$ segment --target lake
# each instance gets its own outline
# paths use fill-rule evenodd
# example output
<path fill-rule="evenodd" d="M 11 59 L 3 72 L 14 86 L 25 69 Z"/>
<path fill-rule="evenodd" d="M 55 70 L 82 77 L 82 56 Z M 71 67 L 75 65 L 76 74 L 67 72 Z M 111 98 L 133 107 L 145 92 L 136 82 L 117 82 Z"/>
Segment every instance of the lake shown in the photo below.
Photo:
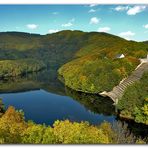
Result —
<path fill-rule="evenodd" d="M 67 88 L 59 81 L 56 74 L 56 70 L 52 69 L 53 70 L 47 70 L 40 72 L 27 75 L 27 76 L 8 79 L 9 80 L 4 80 L 0 82 L 0 96 L 1 97 L 6 109 L 7 107 L 12 105 L 18 110 L 23 110 L 25 114 L 25 120 L 32 120 L 37 123 L 44 123 L 47 125 L 51 125 L 57 120 L 63 120 L 68 119 L 71 121 L 87 121 L 92 124 L 99 124 L 105 120 L 113 123 L 116 119 L 114 106 L 112 106 L 112 101 L 108 98 L 103 98 L 95 95 L 91 95 L 74 91 Z"/>
<path fill-rule="evenodd" d="M 101 123 L 106 120 L 112 124 L 120 123 L 114 128 L 122 128 L 125 121 L 118 118 L 116 113 L 115 108 L 111 99 L 102 97 L 97 95 L 83 93 L 81 92 L 77 92 L 66 87 L 59 80 L 57 76 L 57 69 L 49 69 L 51 70 L 46 70 L 36 73 L 26 75 L 26 76 L 14 78 L 10 78 L 6 80 L 0 80 L 0 99 L 1 97 L 6 109 L 10 106 L 14 106 L 18 110 L 23 110 L 25 114 L 25 120 L 32 120 L 36 123 L 50 125 L 52 126 L 56 120 L 63 120 L 68 119 L 71 121 L 75 121 L 79 122 L 83 121 L 87 121 L 91 124 L 96 125 Z M 136 135 L 144 137 L 148 132 L 148 128 L 147 126 L 130 121 L 126 120 L 126 124 L 128 125 L 128 129 Z"/>

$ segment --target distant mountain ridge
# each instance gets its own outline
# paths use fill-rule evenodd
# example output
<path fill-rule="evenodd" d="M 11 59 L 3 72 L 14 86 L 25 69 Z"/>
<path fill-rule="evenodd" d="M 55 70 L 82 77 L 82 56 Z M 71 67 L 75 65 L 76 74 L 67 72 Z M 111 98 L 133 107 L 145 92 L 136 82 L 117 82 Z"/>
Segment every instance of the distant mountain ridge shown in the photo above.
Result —
<path fill-rule="evenodd" d="M 148 44 L 148 41 L 147 41 L 142 42 Z"/>
<path fill-rule="evenodd" d="M 61 65 L 66 62 L 77 57 L 79 57 L 96 52 L 96 53 L 101 52 L 104 54 L 108 53 L 112 50 L 114 55 L 108 54 L 107 56 L 113 56 L 118 53 L 124 52 L 126 55 L 126 49 L 124 48 L 130 48 L 127 50 L 135 50 L 141 48 L 145 49 L 148 46 L 143 43 L 139 43 L 134 41 L 128 41 L 124 39 L 117 36 L 105 33 L 93 32 L 88 32 L 76 31 L 64 30 L 66 31 L 61 31 L 56 33 L 44 35 L 26 33 L 22 32 L 1 32 L 0 35 L 0 59 L 10 59 L 31 58 L 36 58 L 42 60 L 43 60 L 51 65 L 54 64 Z M 49 63 L 48 59 L 52 60 Z M 142 56 L 146 55 L 144 54 L 144 52 Z"/>

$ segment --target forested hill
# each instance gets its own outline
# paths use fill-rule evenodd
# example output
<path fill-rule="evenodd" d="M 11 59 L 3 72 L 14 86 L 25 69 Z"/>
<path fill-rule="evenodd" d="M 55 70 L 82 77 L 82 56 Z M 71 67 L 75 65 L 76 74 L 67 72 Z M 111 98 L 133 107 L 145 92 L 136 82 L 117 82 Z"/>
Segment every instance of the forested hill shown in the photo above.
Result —
<path fill-rule="evenodd" d="M 77 41 L 76 45 L 80 45 L 79 49 L 75 51 L 74 55 L 75 59 L 65 64 L 58 70 L 59 74 L 63 77 L 65 85 L 75 90 L 85 92 L 92 93 L 96 93 L 101 92 L 105 90 L 107 91 L 111 90 L 116 85 L 124 78 L 131 74 L 131 73 L 136 67 L 140 63 L 139 58 L 145 58 L 147 54 L 148 49 L 148 45 L 142 42 L 128 41 L 120 37 L 105 33 L 92 32 L 88 33 L 80 32 L 75 32 L 65 31 L 67 32 L 61 32 L 57 33 L 64 37 L 66 36 L 65 40 L 68 38 L 75 40 L 72 34 L 77 34 Z M 117 56 L 123 54 L 125 57 L 121 59 Z"/>
<path fill-rule="evenodd" d="M 58 68 L 64 64 L 74 59 L 82 57 L 84 59 L 88 61 L 93 58 L 97 58 L 99 59 L 103 58 L 114 59 L 116 55 L 122 53 L 131 58 L 129 59 L 134 61 L 138 58 L 145 57 L 148 46 L 147 44 L 132 41 L 128 41 L 124 39 L 117 36 L 105 33 L 94 32 L 90 32 L 74 31 L 64 30 L 66 31 L 61 31 L 56 33 L 44 35 L 34 34 L 19 32 L 0 32 L 0 60 L 11 60 L 17 60 L 30 59 L 34 59 L 34 61 L 42 61 L 46 65 L 50 67 L 56 67 Z"/>
<path fill-rule="evenodd" d="M 148 44 L 148 41 L 147 41 L 142 42 Z"/>
<path fill-rule="evenodd" d="M 55 64 L 62 64 L 76 57 L 80 57 L 91 53 L 99 53 L 103 55 L 104 56 L 105 55 L 109 57 L 113 57 L 117 54 L 122 52 L 126 54 L 131 55 L 138 57 L 145 56 L 145 51 L 148 47 L 148 46 L 142 43 L 135 42 L 133 41 L 128 41 L 117 36 L 105 33 L 91 32 L 90 33 L 79 31 L 71 31 L 67 30 L 65 31 L 61 31 L 57 33 L 44 35 L 24 33 L 20 32 L 4 32 L 0 33 L 0 59 L 11 59 L 30 58 L 34 58 L 41 59 L 47 62 L 49 62 Z M 140 52 L 134 52 L 138 50 Z"/>

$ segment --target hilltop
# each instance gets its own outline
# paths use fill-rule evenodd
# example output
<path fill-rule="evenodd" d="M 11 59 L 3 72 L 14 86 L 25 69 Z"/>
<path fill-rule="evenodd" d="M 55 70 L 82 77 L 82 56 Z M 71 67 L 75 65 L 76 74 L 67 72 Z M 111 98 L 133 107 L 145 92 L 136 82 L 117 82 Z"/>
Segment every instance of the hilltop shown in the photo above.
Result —
<path fill-rule="evenodd" d="M 34 58 L 38 58 L 42 56 L 48 56 L 54 59 L 53 55 L 54 55 L 58 56 L 60 53 L 60 56 L 64 56 L 67 63 L 68 56 L 70 58 L 72 58 L 81 57 L 88 54 L 93 53 L 100 53 L 112 57 L 118 53 L 124 53 L 129 55 L 134 54 L 134 56 L 138 57 L 145 56 L 145 49 L 148 48 L 147 45 L 143 44 L 142 42 L 128 41 L 124 39 L 117 36 L 106 33 L 92 32 L 88 32 L 76 31 L 64 30 L 66 31 L 61 31 L 56 33 L 44 35 L 26 33 L 22 32 L 1 32 L 0 35 L 0 53 L 1 51 L 0 59 L 13 59 L 18 58 L 29 57 L 29 59 L 32 55 Z M 143 53 L 133 53 L 138 50 L 142 52 Z"/>

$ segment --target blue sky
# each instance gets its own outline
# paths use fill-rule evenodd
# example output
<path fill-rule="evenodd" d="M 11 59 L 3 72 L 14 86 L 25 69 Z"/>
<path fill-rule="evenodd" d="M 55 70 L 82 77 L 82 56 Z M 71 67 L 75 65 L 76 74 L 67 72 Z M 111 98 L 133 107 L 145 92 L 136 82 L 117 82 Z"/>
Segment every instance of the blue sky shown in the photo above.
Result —
<path fill-rule="evenodd" d="M 7 31 L 17 31 L 35 33 L 44 34 L 51 33 L 63 30 L 80 30 L 88 32 L 93 31 L 103 32 L 107 32 L 113 34 L 123 37 L 129 40 L 130 39 L 138 41 L 148 40 L 148 5 L 0 5 L 0 32 Z"/>

